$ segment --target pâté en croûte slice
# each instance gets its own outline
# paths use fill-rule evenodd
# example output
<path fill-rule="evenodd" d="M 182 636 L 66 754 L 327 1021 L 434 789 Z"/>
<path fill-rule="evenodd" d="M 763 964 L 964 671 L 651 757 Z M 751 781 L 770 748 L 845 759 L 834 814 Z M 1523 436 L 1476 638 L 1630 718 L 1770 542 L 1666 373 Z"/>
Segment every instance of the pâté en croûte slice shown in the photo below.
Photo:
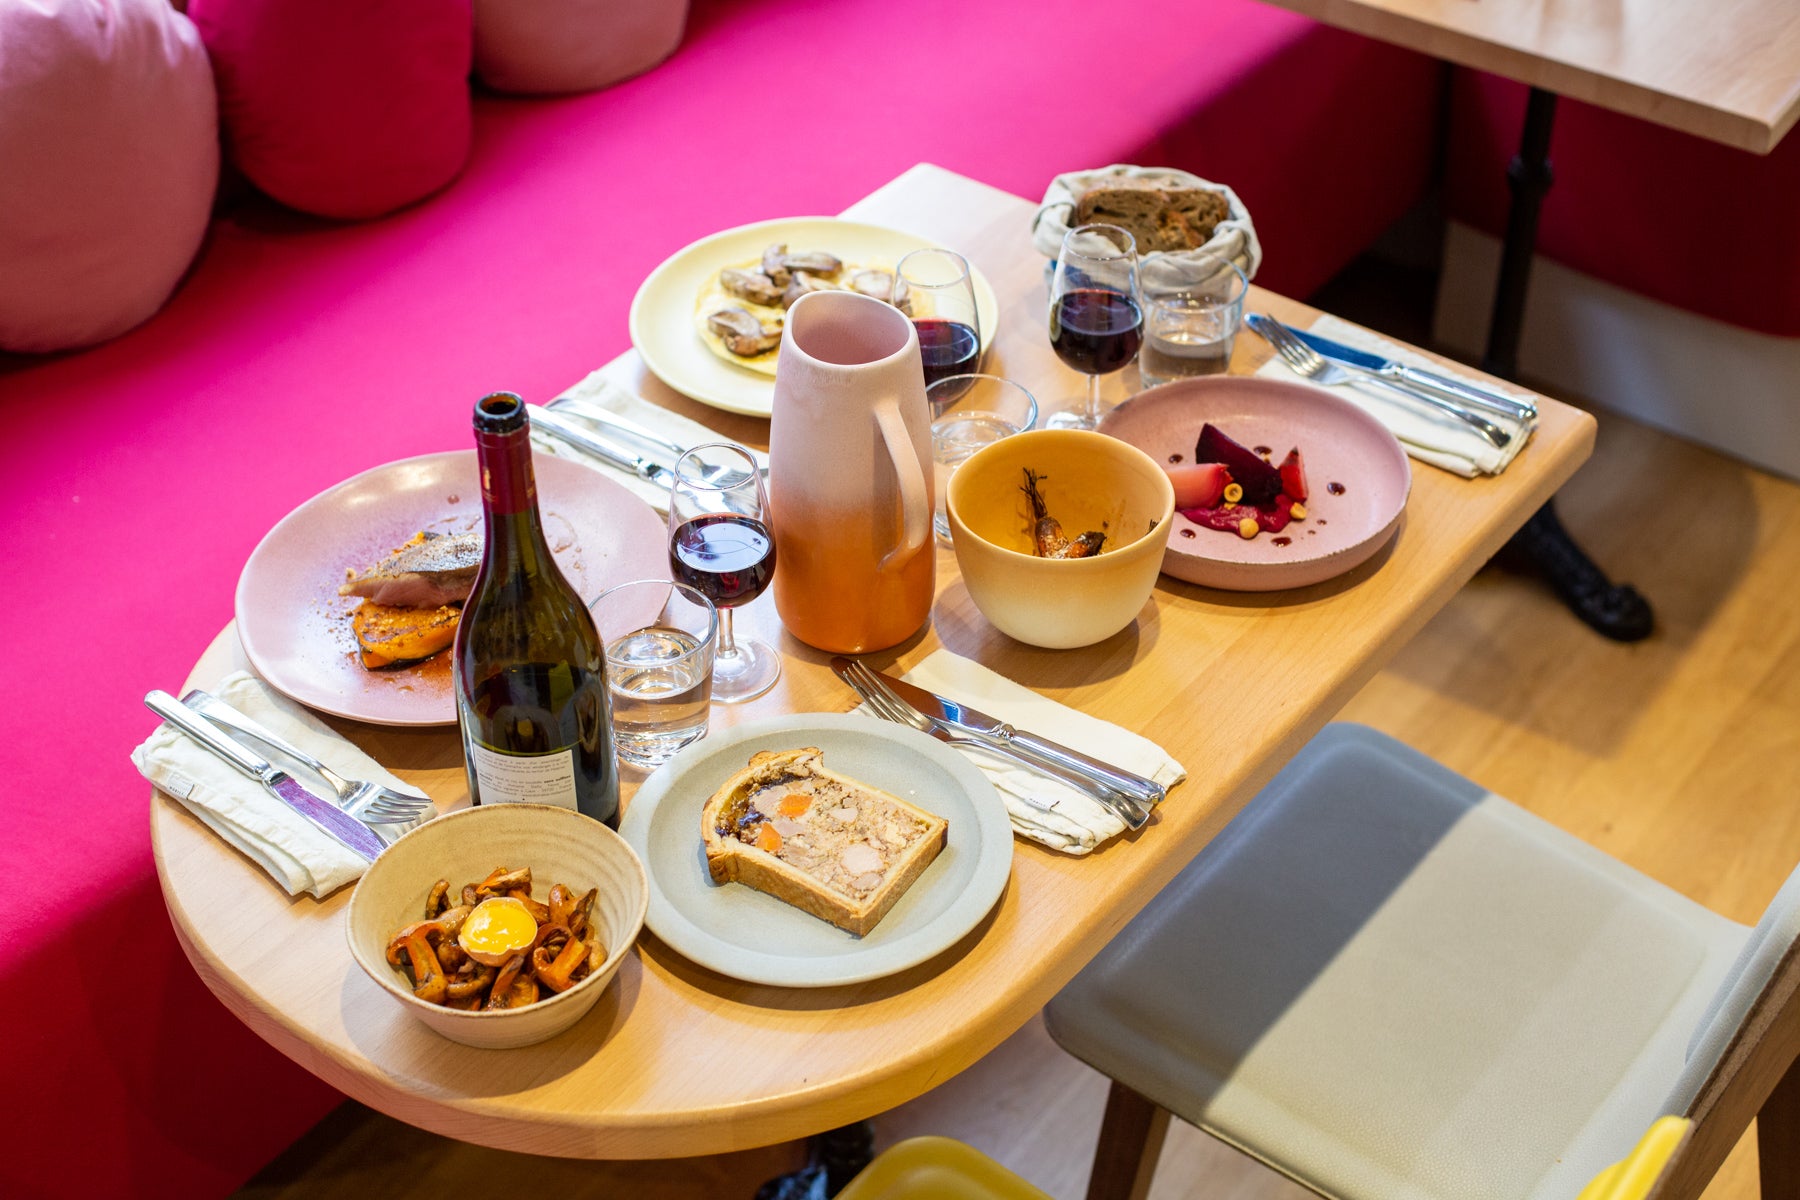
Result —
<path fill-rule="evenodd" d="M 883 790 L 825 768 L 819 747 L 759 752 L 712 795 L 702 809 L 702 828 L 709 871 L 714 882 L 742 882 L 860 937 L 870 932 L 937 856 L 947 842 L 947 821 Z"/>

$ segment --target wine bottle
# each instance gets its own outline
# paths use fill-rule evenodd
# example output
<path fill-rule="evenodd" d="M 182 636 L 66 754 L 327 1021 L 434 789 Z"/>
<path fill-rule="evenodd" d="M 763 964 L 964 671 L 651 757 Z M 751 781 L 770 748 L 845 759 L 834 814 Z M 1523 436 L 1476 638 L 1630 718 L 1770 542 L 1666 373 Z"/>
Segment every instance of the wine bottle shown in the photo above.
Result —
<path fill-rule="evenodd" d="M 589 610 L 556 565 L 544 537 L 536 496 L 526 409 L 519 396 L 502 392 L 485 397 L 475 405 L 474 424 L 486 535 L 481 562 L 456 633 L 453 674 L 470 791 L 473 803 L 535 802 L 569 807 L 617 829 L 619 815 L 618 774 L 610 727 L 610 702 L 601 643 Z"/>

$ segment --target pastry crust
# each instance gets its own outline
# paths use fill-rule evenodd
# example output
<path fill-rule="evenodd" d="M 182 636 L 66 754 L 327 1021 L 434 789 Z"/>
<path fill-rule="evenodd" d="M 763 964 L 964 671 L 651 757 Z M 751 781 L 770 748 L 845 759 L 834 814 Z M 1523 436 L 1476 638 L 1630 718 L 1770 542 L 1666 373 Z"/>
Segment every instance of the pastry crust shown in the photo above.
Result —
<path fill-rule="evenodd" d="M 708 799 L 702 811 L 702 830 L 709 872 L 714 882 L 740 881 L 860 937 L 871 931 L 940 852 L 947 841 L 947 820 L 867 784 L 824 768 L 821 749 L 806 747 L 792 750 L 759 752 Z"/>

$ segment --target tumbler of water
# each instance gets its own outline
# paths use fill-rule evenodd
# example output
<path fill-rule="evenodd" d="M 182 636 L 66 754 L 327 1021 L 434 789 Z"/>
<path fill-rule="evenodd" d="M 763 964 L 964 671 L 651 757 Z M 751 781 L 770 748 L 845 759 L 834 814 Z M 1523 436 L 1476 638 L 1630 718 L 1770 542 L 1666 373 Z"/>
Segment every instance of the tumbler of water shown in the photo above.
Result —
<path fill-rule="evenodd" d="M 647 770 L 657 767 L 708 732 L 713 666 L 719 623 L 714 604 L 695 588 L 665 580 L 638 580 L 608 589 L 591 606 L 604 645 L 615 749 L 623 762 Z"/>

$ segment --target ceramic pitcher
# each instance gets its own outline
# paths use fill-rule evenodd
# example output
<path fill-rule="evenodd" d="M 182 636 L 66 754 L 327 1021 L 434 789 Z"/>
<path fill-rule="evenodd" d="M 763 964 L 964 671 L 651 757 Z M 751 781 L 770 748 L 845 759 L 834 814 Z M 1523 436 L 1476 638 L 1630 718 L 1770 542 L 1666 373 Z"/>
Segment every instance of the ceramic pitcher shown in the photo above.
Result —
<path fill-rule="evenodd" d="M 803 295 L 788 312 L 778 362 L 771 419 L 769 489 L 777 551 L 773 593 L 782 622 L 797 638 L 815 647 L 837 653 L 862 653 L 898 644 L 926 623 L 934 594 L 936 552 L 930 525 L 934 502 L 929 420 L 917 333 L 906 315 L 882 301 L 845 290 Z"/>

